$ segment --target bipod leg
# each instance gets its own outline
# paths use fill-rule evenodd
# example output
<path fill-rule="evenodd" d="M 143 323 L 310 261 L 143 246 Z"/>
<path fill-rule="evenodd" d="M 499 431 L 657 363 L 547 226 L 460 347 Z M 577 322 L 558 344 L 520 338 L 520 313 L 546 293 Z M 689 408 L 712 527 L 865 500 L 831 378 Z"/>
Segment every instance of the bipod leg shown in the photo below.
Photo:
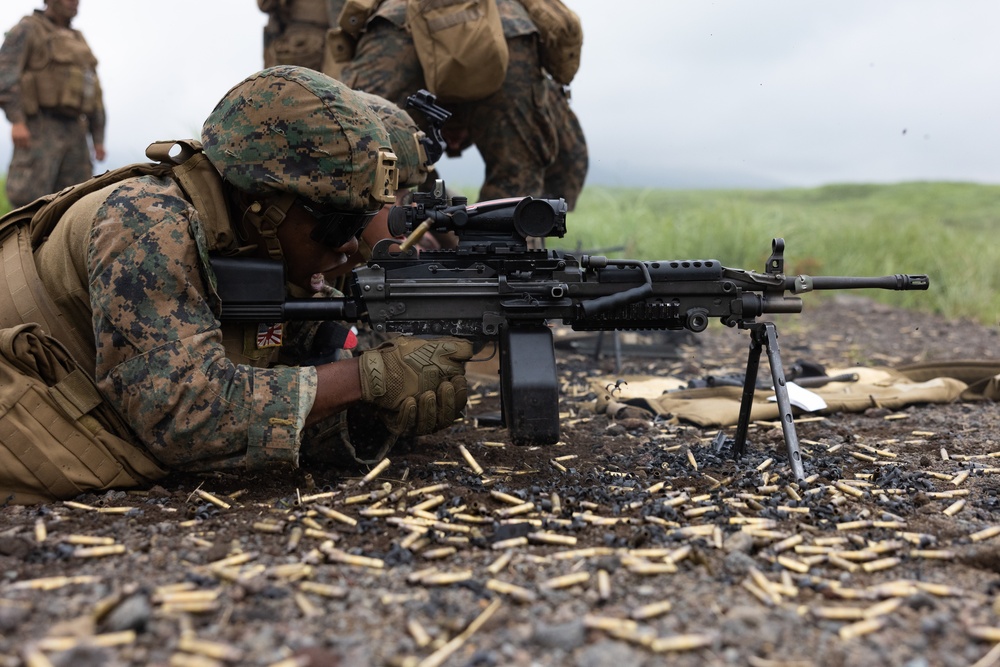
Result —
<path fill-rule="evenodd" d="M 751 337 L 750 349 L 737 430 L 733 451 L 736 458 L 745 454 L 746 440 L 759 366 L 759 362 L 762 348 L 766 349 L 770 367 L 789 463 L 796 480 L 802 480 L 805 476 L 785 376 L 781 360 L 775 324 L 768 322 L 754 324 L 748 327 Z"/>
<path fill-rule="evenodd" d="M 772 376 L 789 463 L 796 480 L 802 480 L 805 476 L 786 381 L 780 356 L 776 327 L 773 323 L 767 322 L 761 324 L 763 343 L 766 348 Z"/>
<path fill-rule="evenodd" d="M 758 372 L 763 338 L 760 328 L 755 325 L 749 328 L 751 338 L 738 422 L 733 449 L 734 458 L 740 458 L 745 454 L 746 442 Z"/>

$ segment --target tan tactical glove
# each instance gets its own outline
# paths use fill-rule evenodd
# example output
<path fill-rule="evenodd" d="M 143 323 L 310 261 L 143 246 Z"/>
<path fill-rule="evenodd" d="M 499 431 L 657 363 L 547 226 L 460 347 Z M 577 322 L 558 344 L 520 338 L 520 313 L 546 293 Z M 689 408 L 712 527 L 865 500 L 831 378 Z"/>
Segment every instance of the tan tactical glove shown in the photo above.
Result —
<path fill-rule="evenodd" d="M 379 407 L 386 426 L 394 433 L 420 435 L 427 434 L 447 427 L 460 417 L 467 401 L 467 384 L 464 374 L 464 362 L 472 357 L 472 345 L 461 339 L 448 337 L 429 339 L 402 336 L 363 353 L 360 358 L 360 376 L 363 400 Z"/>

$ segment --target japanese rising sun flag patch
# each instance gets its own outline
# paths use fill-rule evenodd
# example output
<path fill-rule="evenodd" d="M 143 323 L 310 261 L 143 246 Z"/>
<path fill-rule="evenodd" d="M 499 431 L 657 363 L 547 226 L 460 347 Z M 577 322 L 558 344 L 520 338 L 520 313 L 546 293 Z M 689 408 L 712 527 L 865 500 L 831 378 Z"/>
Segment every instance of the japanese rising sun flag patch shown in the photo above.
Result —
<path fill-rule="evenodd" d="M 283 327 L 282 323 L 270 324 L 262 324 L 258 324 L 258 330 L 256 340 L 257 348 L 267 348 L 280 347 L 282 343 L 282 339 Z"/>

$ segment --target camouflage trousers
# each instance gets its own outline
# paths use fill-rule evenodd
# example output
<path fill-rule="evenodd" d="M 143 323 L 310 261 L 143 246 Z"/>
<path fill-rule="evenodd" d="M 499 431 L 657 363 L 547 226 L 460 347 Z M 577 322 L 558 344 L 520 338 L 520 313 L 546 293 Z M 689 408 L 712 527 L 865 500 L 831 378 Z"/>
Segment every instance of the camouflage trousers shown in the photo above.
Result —
<path fill-rule="evenodd" d="M 586 144 L 580 127 L 561 89 L 544 74 L 539 63 L 537 37 L 532 34 L 508 39 L 510 58 L 505 81 L 498 92 L 480 101 L 441 104 L 454 114 L 444 126 L 449 135 L 464 136 L 463 145 L 475 145 L 484 160 L 486 173 L 478 199 L 485 200 L 524 195 L 564 197 L 573 203 L 581 190 L 587 167 Z M 408 96 L 427 85 L 409 33 L 389 21 L 376 16 L 368 25 L 358 42 L 354 58 L 344 69 L 341 79 L 353 88 L 380 95 L 403 107 Z M 414 120 L 424 123 L 417 112 Z"/>
<path fill-rule="evenodd" d="M 12 159 L 7 176 L 6 191 L 9 202 L 15 208 L 29 203 L 42 196 L 89 179 L 93 176 L 93 163 L 88 142 L 88 131 L 83 118 L 69 118 L 47 113 L 41 113 L 28 118 L 27 125 L 31 135 L 31 146 L 27 149 L 14 148 Z"/>

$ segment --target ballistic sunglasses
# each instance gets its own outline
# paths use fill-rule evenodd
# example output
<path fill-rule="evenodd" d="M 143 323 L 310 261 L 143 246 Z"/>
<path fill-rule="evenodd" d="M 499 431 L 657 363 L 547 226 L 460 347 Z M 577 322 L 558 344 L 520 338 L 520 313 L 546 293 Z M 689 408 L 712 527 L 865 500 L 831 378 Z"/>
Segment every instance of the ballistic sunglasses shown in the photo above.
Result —
<path fill-rule="evenodd" d="M 321 207 L 315 203 L 301 197 L 297 199 L 297 204 L 306 211 L 316 220 L 317 224 L 310 235 L 311 239 L 330 248 L 339 248 L 349 242 L 351 238 L 359 238 L 364 229 L 380 210 L 357 212 L 323 211 Z"/>

